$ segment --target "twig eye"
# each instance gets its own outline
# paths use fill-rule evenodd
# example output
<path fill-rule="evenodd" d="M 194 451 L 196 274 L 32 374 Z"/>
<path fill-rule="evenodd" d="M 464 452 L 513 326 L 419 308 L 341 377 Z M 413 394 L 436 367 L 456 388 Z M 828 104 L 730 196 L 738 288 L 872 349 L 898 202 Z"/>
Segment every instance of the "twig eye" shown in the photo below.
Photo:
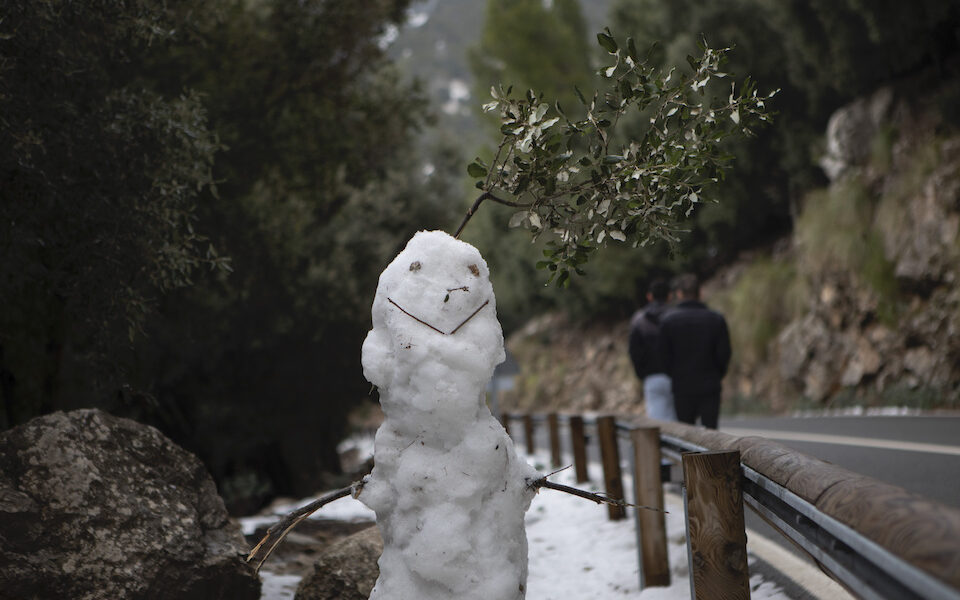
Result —
<path fill-rule="evenodd" d="M 471 264 L 467 267 L 473 275 L 479 277 L 480 273 L 479 269 L 476 264 Z"/>
<path fill-rule="evenodd" d="M 415 261 L 410 264 L 409 270 L 413 272 L 419 271 L 422 267 L 421 263 L 419 261 Z"/>

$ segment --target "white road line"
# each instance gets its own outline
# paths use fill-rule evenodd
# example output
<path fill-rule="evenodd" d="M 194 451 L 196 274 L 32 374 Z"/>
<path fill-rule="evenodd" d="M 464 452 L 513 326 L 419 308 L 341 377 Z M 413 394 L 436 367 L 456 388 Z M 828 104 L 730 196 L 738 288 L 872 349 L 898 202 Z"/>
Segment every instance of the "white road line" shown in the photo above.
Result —
<path fill-rule="evenodd" d="M 946 445 L 861 437 L 801 432 L 751 429 L 743 428 L 729 428 L 723 427 L 721 432 L 740 437 L 749 436 L 758 436 L 776 440 L 794 441 L 855 446 L 895 450 L 932 453 L 960 456 L 960 446 Z"/>

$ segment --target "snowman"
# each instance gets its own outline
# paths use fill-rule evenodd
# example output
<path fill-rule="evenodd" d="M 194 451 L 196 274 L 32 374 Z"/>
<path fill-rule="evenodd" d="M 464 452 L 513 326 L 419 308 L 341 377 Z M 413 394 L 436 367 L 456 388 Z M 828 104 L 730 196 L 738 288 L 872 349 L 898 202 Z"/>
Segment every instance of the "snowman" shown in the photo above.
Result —
<path fill-rule="evenodd" d="M 420 231 L 381 274 L 372 310 L 372 327 L 363 344 L 362 363 L 365 377 L 378 388 L 385 419 L 375 438 L 375 468 L 364 482 L 359 499 L 375 511 L 384 543 L 379 578 L 369 598 L 396 600 L 515 600 L 524 598 L 527 573 L 527 544 L 523 518 L 535 493 L 529 484 L 540 474 L 517 456 L 511 440 L 485 404 L 485 389 L 496 365 L 505 359 L 503 339 L 487 265 L 476 248 L 441 231 Z"/>

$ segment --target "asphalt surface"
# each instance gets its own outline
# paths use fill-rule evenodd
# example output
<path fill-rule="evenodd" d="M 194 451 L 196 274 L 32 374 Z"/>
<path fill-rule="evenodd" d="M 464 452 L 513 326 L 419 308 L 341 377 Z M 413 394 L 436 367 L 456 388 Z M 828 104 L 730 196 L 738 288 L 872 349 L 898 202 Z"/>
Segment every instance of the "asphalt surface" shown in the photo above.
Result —
<path fill-rule="evenodd" d="M 852 416 L 721 418 L 719 430 L 739 435 L 760 435 L 796 450 L 853 471 L 906 489 L 942 503 L 960 508 L 960 413 L 917 416 Z M 588 457 L 591 462 L 600 463 L 594 428 L 587 424 Z M 550 448 L 546 424 L 540 421 L 535 428 L 536 447 L 541 450 Z M 520 448 L 527 448 L 521 421 L 512 420 L 511 435 Z M 564 461 L 572 462 L 567 428 L 561 424 Z M 621 440 L 621 457 L 626 468 L 630 450 L 626 440 Z M 808 437 L 812 439 L 788 439 Z"/>
<path fill-rule="evenodd" d="M 842 416 L 787 418 L 753 418 L 721 419 L 720 431 L 734 430 L 739 435 L 748 430 L 804 453 L 864 475 L 899 486 L 945 504 L 960 507 L 960 415 L 943 415 L 922 416 Z M 788 435 L 792 433 L 807 434 L 830 441 L 810 441 L 799 439 L 777 439 L 778 432 L 784 432 L 784 437 L 803 437 Z M 871 447 L 861 444 L 874 443 Z"/>

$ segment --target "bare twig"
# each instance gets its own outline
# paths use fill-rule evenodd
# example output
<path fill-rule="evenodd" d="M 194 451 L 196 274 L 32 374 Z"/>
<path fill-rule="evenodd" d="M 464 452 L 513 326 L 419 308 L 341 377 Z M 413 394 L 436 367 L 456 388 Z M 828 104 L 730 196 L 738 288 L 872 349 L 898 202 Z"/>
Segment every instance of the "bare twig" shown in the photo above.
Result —
<path fill-rule="evenodd" d="M 416 321 L 420 323 L 441 334 L 446 335 L 446 333 L 436 327 L 412 314 L 407 311 L 389 297 L 388 296 L 387 300 L 402 312 Z"/>
<path fill-rule="evenodd" d="M 455 328 L 451 331 L 449 335 L 453 335 L 454 334 L 469 321 L 483 308 L 489 303 L 489 299 L 482 304 L 469 316 Z"/>
<path fill-rule="evenodd" d="M 568 486 L 548 481 L 546 476 L 537 479 L 528 481 L 528 488 L 539 490 L 541 488 L 552 489 L 590 500 L 599 504 L 603 503 L 623 507 L 632 507 L 640 509 L 648 510 L 670 514 L 661 508 L 633 504 L 629 503 L 622 499 L 612 498 L 608 496 L 594 493 Z"/>
<path fill-rule="evenodd" d="M 453 335 L 476 315 L 483 308 L 491 301 L 489 299 L 485 301 L 472 313 L 451 331 L 448 333 L 441 330 L 427 322 L 419 318 L 407 311 L 389 297 L 386 299 L 402 312 L 416 321 L 443 335 Z"/>
<path fill-rule="evenodd" d="M 544 476 L 544 478 L 548 478 L 556 474 L 568 469 L 572 468 L 574 465 L 570 464 L 568 465 L 555 470 L 552 472 Z"/>
<path fill-rule="evenodd" d="M 362 480 L 330 493 L 288 514 L 280 521 L 269 528 L 266 534 L 250 552 L 246 560 L 248 562 L 257 557 L 263 547 L 267 547 L 256 567 L 257 572 L 290 531 L 302 521 L 323 506 L 338 499 L 351 495 L 356 498 L 362 490 L 364 482 Z"/>

